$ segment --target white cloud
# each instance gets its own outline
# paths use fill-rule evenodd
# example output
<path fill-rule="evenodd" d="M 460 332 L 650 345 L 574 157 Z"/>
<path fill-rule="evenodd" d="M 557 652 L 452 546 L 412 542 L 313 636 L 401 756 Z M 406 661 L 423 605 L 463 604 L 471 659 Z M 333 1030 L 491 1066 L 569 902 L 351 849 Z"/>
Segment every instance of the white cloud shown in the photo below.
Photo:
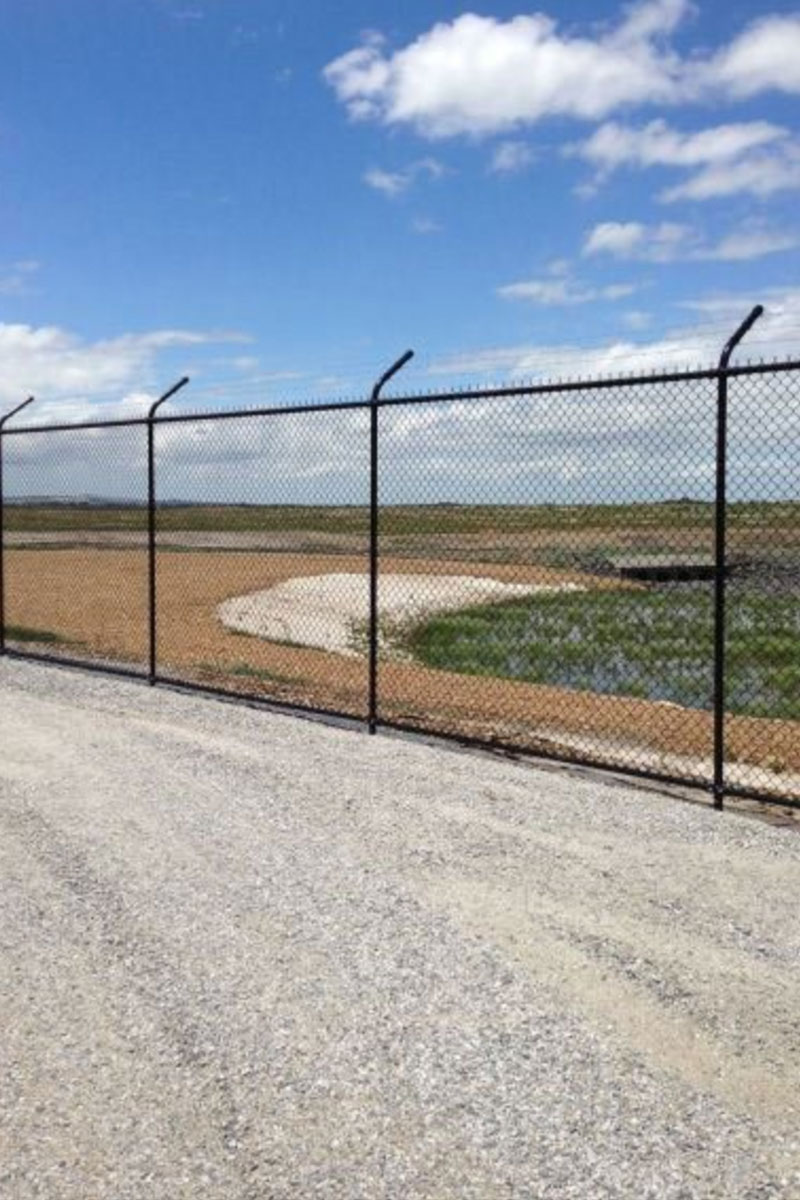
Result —
<path fill-rule="evenodd" d="M 774 253 L 790 251 L 800 246 L 800 235 L 764 230 L 753 229 L 739 231 L 723 238 L 706 252 L 700 251 L 695 257 L 702 258 L 711 258 L 723 261 L 746 261 Z"/>
<path fill-rule="evenodd" d="M 147 384 L 153 371 L 158 352 L 172 348 L 243 342 L 248 340 L 243 334 L 228 332 L 202 332 L 182 330 L 158 330 L 140 334 L 126 334 L 107 340 L 88 342 L 60 327 L 0 323 L 0 360 L 4 364 L 0 382 L 0 399 L 7 407 L 33 392 L 42 402 L 65 400 L 68 396 L 81 402 L 113 393 L 125 393 L 138 385 Z M 39 418 L 46 412 L 41 403 L 36 405 Z M 61 416 L 66 411 L 60 403 L 57 410 Z"/>
<path fill-rule="evenodd" d="M 757 226 L 746 227 L 725 236 L 716 243 L 707 244 L 697 231 L 686 225 L 666 222 L 650 226 L 639 222 L 605 222 L 595 226 L 584 241 L 583 255 L 610 254 L 616 258 L 661 263 L 680 261 L 743 261 L 758 258 L 772 253 L 791 250 L 800 245 L 800 238 L 797 234 L 767 229 Z"/>
<path fill-rule="evenodd" d="M 359 119 L 376 119 L 389 124 L 409 124 L 431 137 L 499 132 L 555 114 L 597 119 L 623 104 L 671 100 L 675 94 L 675 62 L 671 54 L 658 52 L 656 38 L 669 30 L 687 6 L 682 0 L 664 0 L 660 3 L 637 5 L 617 29 L 596 40 L 559 34 L 556 22 L 542 13 L 513 17 L 507 22 L 466 12 L 449 23 L 439 23 L 408 46 L 392 54 L 379 45 L 362 45 L 327 65 L 324 75 L 352 117 Z"/>
<path fill-rule="evenodd" d="M 755 298 L 764 302 L 765 311 L 756 328 L 759 335 L 768 331 L 771 340 L 783 343 L 785 334 L 791 333 L 794 341 L 781 346 L 781 355 L 789 348 L 789 357 L 797 357 L 796 335 L 800 332 L 798 317 L 800 310 L 800 288 L 779 289 L 773 288 Z M 681 302 L 682 307 L 726 323 L 735 322 L 745 316 L 748 303 L 752 304 L 752 294 L 726 293 Z"/>
<path fill-rule="evenodd" d="M 627 165 L 640 167 L 669 166 L 689 168 L 729 162 L 756 148 L 787 138 L 789 130 L 766 121 L 725 124 L 693 132 L 683 132 L 672 128 L 662 119 L 657 119 L 638 129 L 613 122 L 604 123 L 584 142 L 569 149 L 569 153 L 579 155 L 605 172 Z"/>
<path fill-rule="evenodd" d="M 555 20 L 542 13 L 515 16 L 506 21 L 469 12 L 435 25 L 408 45 L 393 52 L 375 39 L 340 56 L 325 68 L 324 76 L 352 118 L 375 120 L 388 125 L 409 124 L 426 137 L 504 133 L 554 115 L 598 121 L 621 107 L 656 103 L 674 104 L 705 99 L 746 97 L 765 90 L 800 92 L 800 17 L 768 16 L 751 24 L 733 42 L 709 54 L 680 57 L 668 40 L 690 9 L 689 0 L 645 0 L 628 9 L 614 29 L 587 37 L 560 30 Z"/>
<path fill-rule="evenodd" d="M 770 150 L 751 154 L 737 160 L 712 164 L 704 168 L 682 183 L 664 190 L 659 198 L 667 203 L 679 200 L 706 200 L 738 194 L 747 194 L 763 200 L 780 191 L 797 190 L 800 186 L 800 146 L 796 143 L 782 143 Z"/>
<path fill-rule="evenodd" d="M 764 199 L 776 191 L 800 188 L 800 145 L 791 138 L 789 129 L 766 121 L 726 124 L 691 132 L 678 131 L 659 119 L 637 128 L 610 122 L 603 124 L 584 142 L 568 148 L 567 153 L 583 158 L 597 167 L 598 176 L 589 189 L 594 189 L 598 180 L 624 166 L 641 168 L 666 167 L 695 170 L 685 181 L 662 191 L 660 199 L 665 202 L 686 199 L 699 200 L 745 192 Z"/>
<path fill-rule="evenodd" d="M 34 260 L 23 260 L 11 264 L 4 268 L 0 266 L 0 295 L 24 295 L 29 291 L 32 278 L 40 268 L 40 264 Z"/>
<path fill-rule="evenodd" d="M 647 328 L 652 322 L 652 317 L 650 313 L 639 310 L 632 310 L 623 314 L 623 323 L 630 329 L 634 331 L 641 331 Z"/>
<path fill-rule="evenodd" d="M 599 289 L 599 298 L 612 300 L 616 300 L 627 297 L 631 295 L 638 290 L 638 284 L 624 284 L 607 285 Z"/>
<path fill-rule="evenodd" d="M 696 236 L 688 226 L 666 222 L 651 227 L 638 222 L 605 222 L 595 226 L 586 239 L 583 248 L 583 255 L 610 254 L 618 258 L 657 262 L 667 262 L 679 257 L 685 257 Z"/>
<path fill-rule="evenodd" d="M 497 173 L 513 173 L 523 170 L 535 160 L 535 156 L 531 147 L 524 142 L 509 140 L 500 143 L 494 150 L 491 161 L 490 170 Z"/>
<path fill-rule="evenodd" d="M 621 42 L 627 41 L 632 43 L 672 33 L 691 9 L 691 5 L 685 0 L 646 0 L 630 7 L 617 35 L 617 39 Z"/>
<path fill-rule="evenodd" d="M 713 498 L 715 475 L 715 380 L 675 384 L 643 383 L 600 390 L 589 386 L 561 397 L 550 392 L 502 399 L 495 397 L 425 407 L 418 427 L 403 419 L 419 410 L 388 412 L 385 436 L 394 440 L 384 485 L 387 502 L 413 499 L 437 480 L 436 498 L 511 500 L 593 502 L 689 495 Z M 749 311 L 751 296 L 726 297 L 722 324 L 716 329 L 686 325 L 642 341 L 624 338 L 590 348 L 576 339 L 564 345 L 493 347 L 443 359 L 431 365 L 431 375 L 448 380 L 473 375 L 477 387 L 489 376 L 496 383 L 613 377 L 716 364 L 723 342 Z M 754 376 L 730 389 L 731 497 L 755 496 L 791 487 L 784 449 L 800 435 L 800 410 L 785 403 L 785 385 L 776 387 L 774 378 Z M 768 313 L 742 345 L 735 362 L 758 348 L 761 333 L 793 349 L 800 292 L 765 297 Z"/>
<path fill-rule="evenodd" d="M 561 397 L 551 393 L 386 408 L 381 435 L 386 458 L 381 490 L 385 502 L 595 502 L 688 495 L 714 496 L 715 380 L 676 385 L 647 383 L 603 389 L 583 388 Z M 159 495 L 208 502 L 368 504 L 369 416 L 363 409 L 320 413 L 280 413 L 269 419 L 191 421 L 162 426 L 158 433 Z M 723 341 L 747 313 L 755 297 L 738 295 L 693 301 L 692 324 L 637 343 L 631 336 L 591 348 L 576 337 L 566 344 L 489 348 L 434 363 L 429 369 L 434 378 L 503 373 L 505 382 L 568 376 L 588 378 L 715 363 Z M 140 429 L 131 436 L 88 431 L 77 436 L 18 435 L 7 440 L 8 495 L 93 493 L 143 501 L 146 495 L 146 443 Z M 786 388 L 767 375 L 731 389 L 731 497 L 788 487 L 786 451 L 800 436 L 800 408 L 786 403 Z M 787 358 L 796 347 L 800 290 L 763 296 L 768 312 L 741 348 L 739 360 L 758 347 L 762 333 Z M 153 393 L 130 393 L 123 407 L 142 413 Z M 92 415 L 91 403 L 64 405 L 59 415 L 79 418 Z M 697 327 L 697 313 L 708 319 Z"/>
<path fill-rule="evenodd" d="M 409 189 L 421 175 L 438 180 L 447 173 L 447 168 L 435 158 L 428 157 L 419 160 L 400 170 L 394 172 L 374 167 L 369 169 L 364 173 L 363 180 L 370 187 L 390 197 L 396 197 Z"/>
<path fill-rule="evenodd" d="M 248 355 L 237 356 L 230 360 L 230 365 L 236 370 L 240 372 L 252 372 L 258 369 L 259 365 L 259 360 L 256 356 Z"/>
<path fill-rule="evenodd" d="M 369 416 L 364 410 L 278 416 L 268 420 L 258 419 L 187 421 L 159 426 L 156 443 L 160 497 L 216 502 L 309 503 L 367 503 L 369 474 Z M 75 434 L 20 433 L 7 439 L 4 456 L 8 496 L 42 495 L 98 495 L 146 502 L 146 442 L 143 429 L 121 430 L 92 429 Z M 123 403 L 108 407 L 103 416 L 142 415 L 155 397 L 152 392 L 131 393 Z M 91 404 L 76 402 L 59 404 L 58 417 L 72 422 L 98 415 Z"/>
<path fill-rule="evenodd" d="M 590 347 L 577 340 L 546 345 L 521 344 L 513 346 L 486 348 L 436 359 L 428 368 L 431 376 L 502 378 L 506 381 L 523 379 L 544 380 L 561 376 L 593 378 L 656 370 L 715 365 L 725 341 L 752 308 L 753 296 L 733 295 L 694 301 L 685 306 L 713 320 L 713 329 L 704 321 L 700 326 L 684 324 L 660 336 L 641 341 L 618 339 Z M 770 293 L 763 297 L 768 312 L 742 346 L 741 357 L 746 357 L 748 345 L 754 348 L 767 342 L 772 353 L 788 358 L 797 353 L 797 313 L 800 309 L 800 289 L 792 292 Z"/>
<path fill-rule="evenodd" d="M 709 74 L 715 85 L 735 97 L 748 97 L 765 90 L 777 89 L 792 94 L 800 94 L 800 15 L 792 14 L 784 16 L 770 15 L 758 20 L 717 55 L 709 66 Z"/>
<path fill-rule="evenodd" d="M 604 222 L 594 227 L 584 244 L 583 253 L 587 255 L 598 253 L 609 253 L 622 257 L 632 255 L 640 246 L 644 238 L 645 228 L 643 224 L 638 222 Z"/>
<path fill-rule="evenodd" d="M 429 235 L 441 232 L 442 226 L 436 221 L 431 218 L 425 217 L 418 217 L 413 220 L 412 225 L 413 232 L 420 235 Z"/>
<path fill-rule="evenodd" d="M 410 186 L 411 179 L 406 172 L 389 172 L 379 168 L 370 168 L 364 174 L 363 178 L 365 183 L 373 189 L 392 197 L 398 195 Z"/>
<path fill-rule="evenodd" d="M 715 477 L 714 434 L 715 380 L 677 386 L 648 383 L 604 389 L 583 388 L 563 397 L 552 393 L 390 407 L 382 413 L 382 498 L 385 504 L 446 501 L 472 503 L 605 502 L 686 495 L 712 497 Z M 189 421 L 160 427 L 158 434 L 159 495 L 166 498 L 225 503 L 368 504 L 369 418 L 364 410 L 338 412 L 280 415 L 264 420 Z M 19 435 L 8 440 L 6 464 L 8 495 L 92 493 L 142 501 L 146 498 L 146 442 L 140 430 L 122 437 L 90 432 L 55 443 L 51 436 Z M 731 390 L 730 433 L 736 452 L 731 461 L 730 496 L 789 485 L 784 447 L 800 436 L 800 410 L 786 405 L 783 390 L 767 376 Z M 478 352 L 484 369 L 492 358 L 508 366 L 508 382 L 526 377 L 583 376 L 679 365 L 717 356 L 719 347 L 680 331 L 642 346 L 626 340 L 590 350 L 577 344 Z M 437 365 L 449 376 L 465 359 Z M 140 395 L 140 411 L 151 397 Z"/>
<path fill-rule="evenodd" d="M 498 288 L 498 295 L 505 299 L 516 300 L 524 300 L 546 306 L 567 306 L 583 304 L 604 299 L 614 301 L 628 296 L 637 290 L 636 285 L 626 283 L 597 287 L 584 284 L 562 275 L 544 279 L 533 279 L 509 284 Z"/>

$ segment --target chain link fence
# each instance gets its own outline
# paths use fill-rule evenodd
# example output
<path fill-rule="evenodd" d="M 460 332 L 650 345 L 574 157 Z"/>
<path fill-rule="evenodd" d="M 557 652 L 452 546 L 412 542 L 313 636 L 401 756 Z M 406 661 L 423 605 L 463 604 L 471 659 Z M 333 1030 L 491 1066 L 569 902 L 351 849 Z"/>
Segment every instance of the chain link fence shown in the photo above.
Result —
<path fill-rule="evenodd" d="M 726 605 L 726 708 L 730 715 L 726 732 L 726 778 L 729 789 L 783 790 L 794 796 L 800 787 L 800 508 L 800 376 L 794 372 L 732 377 L 729 384 L 727 556 L 729 568 Z"/>
<path fill-rule="evenodd" d="M 0 438 L 2 648 L 8 653 L 68 661 L 370 722 L 710 788 L 721 805 L 723 791 L 797 801 L 800 792 L 800 361 L 573 383 L 382 399 L 352 403 L 186 415 L 171 409 L 143 418 L 75 426 L 8 425 Z"/>
<path fill-rule="evenodd" d="M 360 408 L 278 411 L 265 415 L 166 421 L 155 430 L 158 497 L 156 546 L 157 590 L 156 657 L 161 676 L 264 697 L 278 702 L 363 718 L 367 715 L 368 666 L 360 644 L 361 633 L 350 628 L 350 610 L 366 616 L 369 566 L 369 481 L 368 412 Z"/>
<path fill-rule="evenodd" d="M 387 413 L 382 441 L 381 585 L 391 589 L 394 569 L 410 570 L 415 592 L 409 614 L 394 620 L 384 603 L 380 712 L 385 718 L 572 759 L 704 779 L 711 746 L 713 567 L 714 405 L 701 402 L 709 381 L 673 380 L 628 386 L 587 387 L 500 398 L 400 406 Z M 686 599 L 672 579 L 690 575 Z"/>
<path fill-rule="evenodd" d="M 136 426 L 97 426 L 89 428 L 44 428 L 11 437 L 9 430 L 2 437 L 4 499 L 3 526 L 3 640 L 6 648 L 142 673 L 146 670 L 148 637 L 147 465 L 144 429 Z"/>

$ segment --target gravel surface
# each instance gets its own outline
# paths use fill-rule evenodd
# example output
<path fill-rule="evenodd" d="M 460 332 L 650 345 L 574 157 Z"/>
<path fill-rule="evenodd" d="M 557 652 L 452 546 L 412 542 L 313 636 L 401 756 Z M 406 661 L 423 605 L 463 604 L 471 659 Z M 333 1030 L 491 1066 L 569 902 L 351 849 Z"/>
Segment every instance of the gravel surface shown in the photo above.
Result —
<path fill-rule="evenodd" d="M 0 665 L 0 1193 L 11 1200 L 195 1200 L 487 1200 L 800 1197 L 800 839 L 793 830 L 564 772 L 546 771 L 384 736 L 376 737 L 104 678 L 4 660 Z"/>
<path fill-rule="evenodd" d="M 344 654 L 360 654 L 360 642 L 366 648 L 365 626 L 369 615 L 369 576 L 364 573 L 331 573 L 322 575 L 300 576 L 248 595 L 227 599 L 218 608 L 219 618 L 226 627 L 256 636 L 316 647 Z M 505 583 L 492 578 L 472 575 L 384 574 L 377 581 L 381 621 L 398 622 L 423 619 L 428 614 L 491 601 L 500 601 L 542 593 L 583 590 L 577 584 L 548 585 Z"/>

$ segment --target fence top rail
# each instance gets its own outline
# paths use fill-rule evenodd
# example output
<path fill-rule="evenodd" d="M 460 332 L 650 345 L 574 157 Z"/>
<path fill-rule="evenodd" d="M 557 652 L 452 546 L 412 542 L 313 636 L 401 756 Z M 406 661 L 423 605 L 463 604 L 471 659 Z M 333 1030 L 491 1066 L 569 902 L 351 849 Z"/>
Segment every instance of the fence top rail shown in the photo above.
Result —
<path fill-rule="evenodd" d="M 14 426 L 0 430 L 2 438 L 14 435 L 171 424 L 320 412 L 366 410 L 373 406 L 390 407 L 488 399 L 496 399 L 588 391 L 598 391 L 663 384 L 717 379 L 721 376 L 734 377 L 782 373 L 800 370 L 800 358 L 766 363 L 747 363 L 725 368 L 711 367 L 677 371 L 544 382 L 536 384 L 515 384 L 499 387 L 486 387 L 383 397 L 376 399 L 346 400 L 246 408 L 160 414 L 151 419 L 147 415 L 89 421 Z"/>

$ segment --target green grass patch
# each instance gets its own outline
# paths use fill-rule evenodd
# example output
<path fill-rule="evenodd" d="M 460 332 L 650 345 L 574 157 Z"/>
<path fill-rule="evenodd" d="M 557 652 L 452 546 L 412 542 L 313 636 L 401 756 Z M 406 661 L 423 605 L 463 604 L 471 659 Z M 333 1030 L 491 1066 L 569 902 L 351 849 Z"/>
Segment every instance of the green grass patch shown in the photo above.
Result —
<path fill-rule="evenodd" d="M 438 614 L 424 622 L 394 632 L 395 647 L 436 668 L 474 675 L 501 677 L 601 693 L 670 701 L 688 707 L 708 709 L 712 701 L 713 609 L 711 588 L 694 585 L 632 590 L 616 590 L 550 594 Z M 730 588 L 728 606 L 728 710 L 737 713 L 800 720 L 800 604 L 796 596 L 780 596 L 749 588 Z"/>
<path fill-rule="evenodd" d="M 76 644 L 71 640 L 53 631 L 18 625 L 10 625 L 5 627 L 5 636 L 7 641 L 13 641 L 27 643 L 58 644 Z"/>

